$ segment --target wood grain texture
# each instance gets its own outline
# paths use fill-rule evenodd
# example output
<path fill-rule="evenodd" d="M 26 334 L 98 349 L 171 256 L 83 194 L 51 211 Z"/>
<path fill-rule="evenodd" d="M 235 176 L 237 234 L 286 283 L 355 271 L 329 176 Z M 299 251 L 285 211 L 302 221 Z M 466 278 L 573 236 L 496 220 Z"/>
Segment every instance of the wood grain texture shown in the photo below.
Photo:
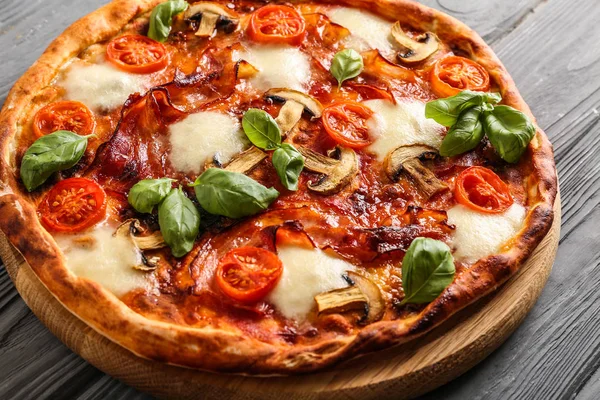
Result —
<path fill-rule="evenodd" d="M 552 266 L 560 234 L 560 200 L 555 205 L 555 222 L 549 233 L 519 272 L 496 292 L 460 313 L 434 331 L 410 343 L 347 362 L 325 371 L 302 376 L 258 378 L 214 374 L 171 366 L 141 359 L 100 335 L 68 311 L 48 292 L 22 257 L 8 243 L 4 235 L 0 233 L 0 254 L 10 275 L 23 299 L 44 324 L 64 343 L 82 357 L 105 372 L 143 391 L 165 399 L 187 399 L 222 400 L 245 399 L 251 400 L 268 399 L 279 400 L 283 397 L 291 399 L 367 399 L 394 398 L 399 400 L 413 398 L 443 384 L 468 370 L 498 347 L 522 321 L 537 299 L 546 282 Z"/>
<path fill-rule="evenodd" d="M 425 397 L 429 399 L 564 399 L 568 398 L 597 399 L 600 388 L 600 349 L 598 341 L 600 326 L 598 315 L 600 271 L 600 150 L 600 50 L 598 46 L 600 9 L 596 0 L 422 0 L 425 4 L 441 9 L 457 17 L 476 29 L 495 49 L 508 68 L 525 98 L 554 143 L 560 176 L 563 206 L 563 225 L 561 243 L 554 268 L 547 285 L 534 309 L 507 342 L 475 368 L 451 383 Z M 72 353 L 47 331 L 22 302 L 4 271 L 0 268 L 0 399 L 144 399 L 148 397 L 103 374 Z M 66 26 L 106 2 L 101 0 L 1 0 L 0 5 L 0 41 L 4 53 L 0 65 L 0 99 L 4 99 L 12 84 Z"/>

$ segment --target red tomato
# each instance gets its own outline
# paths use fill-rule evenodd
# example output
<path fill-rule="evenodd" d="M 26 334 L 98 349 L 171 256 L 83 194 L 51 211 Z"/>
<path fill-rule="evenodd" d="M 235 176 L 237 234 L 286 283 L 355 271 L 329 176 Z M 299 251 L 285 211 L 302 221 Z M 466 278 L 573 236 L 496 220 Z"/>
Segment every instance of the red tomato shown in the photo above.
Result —
<path fill-rule="evenodd" d="M 66 130 L 83 135 L 93 134 L 95 126 L 95 120 L 93 114 L 84 104 L 74 101 L 60 101 L 46 105 L 35 114 L 33 122 L 33 129 L 35 134 L 39 137 L 61 130 Z"/>
<path fill-rule="evenodd" d="M 451 97 L 465 90 L 480 91 L 486 91 L 490 90 L 490 78 L 488 73 L 482 66 L 475 62 L 463 57 L 451 56 L 441 60 L 435 64 L 430 77 L 432 86 L 434 93 L 440 97 Z"/>
<path fill-rule="evenodd" d="M 373 142 L 369 136 L 369 132 L 367 122 L 374 114 L 372 110 L 358 102 L 346 101 L 331 104 L 323 110 L 322 118 L 325 129 L 331 138 L 342 145 L 356 149 L 364 148 Z"/>
<path fill-rule="evenodd" d="M 294 45 L 301 44 L 305 36 L 306 28 L 304 18 L 293 8 L 288 6 L 278 5 L 267 5 L 254 12 L 251 16 L 248 27 L 248 33 L 251 39 L 257 42 L 266 43 L 282 43 Z"/>
<path fill-rule="evenodd" d="M 215 278 L 217 284 L 223 293 L 235 300 L 245 303 L 253 303 L 258 301 L 265 297 L 275 286 L 279 280 L 283 270 L 283 266 L 281 261 L 276 254 L 267 250 L 255 247 L 241 247 L 229 251 L 220 261 L 217 269 Z"/>
<path fill-rule="evenodd" d="M 470 167 L 460 173 L 455 182 L 454 196 L 457 202 L 470 208 L 481 212 L 492 213 L 500 213 L 506 210 L 512 205 L 514 201 L 510 193 L 509 187 L 494 172 L 487 168 L 483 167 Z"/>
<path fill-rule="evenodd" d="M 144 36 L 138 35 L 125 35 L 112 40 L 107 47 L 107 56 L 108 60 L 124 71 L 133 73 L 146 74 L 155 72 L 164 69 L 168 63 L 168 58 L 167 51 L 164 45 L 154 40 Z"/>
<path fill-rule="evenodd" d="M 58 182 L 46 195 L 38 207 L 38 213 L 41 219 L 42 224 L 49 230 L 57 232 L 78 232 L 94 225 L 104 218 L 106 211 L 106 196 L 104 191 L 95 181 L 84 178 L 71 178 Z"/>

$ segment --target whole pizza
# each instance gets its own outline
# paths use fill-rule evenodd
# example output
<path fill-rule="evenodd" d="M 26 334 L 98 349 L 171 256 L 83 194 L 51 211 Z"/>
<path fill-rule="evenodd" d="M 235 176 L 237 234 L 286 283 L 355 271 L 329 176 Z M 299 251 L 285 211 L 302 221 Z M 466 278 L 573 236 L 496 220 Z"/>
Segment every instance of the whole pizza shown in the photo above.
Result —
<path fill-rule="evenodd" d="M 411 340 L 440 324 L 456 312 L 496 289 L 519 269 L 551 227 L 557 184 L 552 149 L 498 58 L 476 33 L 451 17 L 408 0 L 261 1 L 116 0 L 70 26 L 12 88 L 0 116 L 0 228 L 25 259 L 44 285 L 66 308 L 104 336 L 144 358 L 199 369 L 256 374 L 288 374 L 318 370 L 354 356 Z"/>

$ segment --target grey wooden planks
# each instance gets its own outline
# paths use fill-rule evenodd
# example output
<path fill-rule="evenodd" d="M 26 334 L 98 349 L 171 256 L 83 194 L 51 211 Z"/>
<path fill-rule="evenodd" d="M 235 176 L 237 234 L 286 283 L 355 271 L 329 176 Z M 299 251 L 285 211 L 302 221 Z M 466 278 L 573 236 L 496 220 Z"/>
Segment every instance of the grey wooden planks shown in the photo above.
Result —
<path fill-rule="evenodd" d="M 556 263 L 547 286 L 534 309 L 523 324 L 505 344 L 477 367 L 453 382 L 425 397 L 429 399 L 558 399 L 567 398 L 596 399 L 600 390 L 600 337 L 597 333 L 600 327 L 600 245 L 600 114 L 600 30 L 596 25 L 600 18 L 600 8 L 595 0 L 423 0 L 422 3 L 438 8 L 462 20 L 478 31 L 495 49 L 512 74 L 539 121 L 554 143 L 560 176 L 563 206 L 563 232 Z M 65 398 L 92 399 L 144 399 L 148 397 L 103 374 L 64 347 L 28 310 L 14 289 L 4 270 L 0 268 L 0 398 L 28 399 Z M 107 0 L 0 0 L 0 43 L 3 53 L 0 64 L 0 98 L 2 102 L 14 82 L 60 32 L 76 19 L 104 4 Z"/>

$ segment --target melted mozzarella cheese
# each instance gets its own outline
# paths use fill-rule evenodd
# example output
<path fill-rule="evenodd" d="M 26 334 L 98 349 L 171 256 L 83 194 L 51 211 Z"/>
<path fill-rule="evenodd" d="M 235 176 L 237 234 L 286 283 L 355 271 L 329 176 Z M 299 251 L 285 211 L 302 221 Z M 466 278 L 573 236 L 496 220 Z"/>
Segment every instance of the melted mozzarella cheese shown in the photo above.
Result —
<path fill-rule="evenodd" d="M 341 277 L 347 271 L 356 269 L 353 265 L 341 259 L 331 256 L 319 249 L 307 249 L 295 246 L 279 246 L 278 255 L 283 264 L 283 272 L 279 282 L 269 296 L 267 300 L 275 306 L 284 317 L 301 321 L 305 319 L 315 305 L 314 297 L 320 293 L 348 286 L 347 282 Z"/>
<path fill-rule="evenodd" d="M 375 116 L 368 121 L 369 133 L 374 142 L 367 149 L 376 154 L 381 161 L 391 152 L 402 145 L 423 144 L 438 149 L 441 145 L 445 128 L 434 121 L 425 117 L 425 104 L 419 101 L 400 101 L 396 105 L 386 100 L 370 100 L 362 103 L 375 112 Z"/>
<path fill-rule="evenodd" d="M 308 56 L 301 51 L 296 47 L 284 45 L 254 45 L 249 47 L 244 51 L 238 51 L 233 55 L 234 60 L 238 60 L 242 59 L 248 62 L 260 71 L 249 81 L 258 90 L 265 91 L 271 88 L 287 88 L 301 91 L 306 90 L 306 86 L 311 78 L 310 60 Z"/>
<path fill-rule="evenodd" d="M 206 161 L 216 155 L 219 161 L 225 163 L 229 161 L 231 157 L 243 150 L 247 143 L 237 119 L 229 115 L 213 111 L 207 111 L 189 115 L 184 119 L 170 126 L 170 143 L 171 147 L 170 158 L 172 165 L 179 171 L 198 174 Z"/>
<path fill-rule="evenodd" d="M 453 235 L 453 244 L 455 248 L 454 256 L 457 260 L 472 263 L 480 259 L 499 252 L 504 244 L 518 233 L 522 229 L 526 213 L 525 207 L 514 203 L 505 213 L 497 214 L 482 213 L 459 204 L 447 211 L 449 223 L 455 225 L 456 229 Z"/>
<path fill-rule="evenodd" d="M 84 234 L 72 235 L 58 235 L 54 237 L 65 255 L 67 268 L 76 276 L 89 279 L 98 283 L 116 295 L 121 296 L 130 291 L 137 288 L 148 288 L 152 286 L 150 275 L 146 272 L 135 270 L 133 266 L 142 264 L 141 256 L 128 237 L 118 236 L 113 236 L 114 229 L 107 227 L 96 227 L 93 231 Z"/>
<path fill-rule="evenodd" d="M 61 84 L 66 90 L 66 97 L 71 100 L 80 101 L 89 107 L 94 109 L 109 110 L 117 107 L 123 105 L 130 95 L 137 92 L 142 93 L 146 91 L 150 85 L 148 78 L 143 75 L 125 73 L 112 67 L 107 64 L 96 64 L 87 66 L 83 66 L 78 64 L 73 64 L 68 70 L 64 79 Z"/>
<path fill-rule="evenodd" d="M 327 11 L 327 16 L 334 22 L 347 28 L 353 35 L 347 39 L 346 47 L 347 46 L 360 52 L 372 49 L 379 49 L 384 55 L 394 51 L 394 47 L 390 41 L 391 35 L 391 28 L 393 23 L 370 12 L 348 7 L 337 7 Z"/>

